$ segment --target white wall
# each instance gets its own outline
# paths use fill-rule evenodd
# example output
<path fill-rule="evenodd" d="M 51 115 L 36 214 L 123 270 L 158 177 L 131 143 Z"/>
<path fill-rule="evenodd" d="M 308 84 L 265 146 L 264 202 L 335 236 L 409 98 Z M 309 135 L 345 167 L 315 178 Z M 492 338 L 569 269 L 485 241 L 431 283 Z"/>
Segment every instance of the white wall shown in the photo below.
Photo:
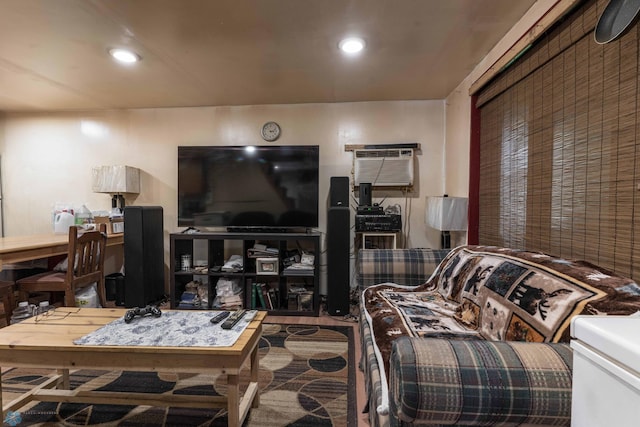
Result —
<path fill-rule="evenodd" d="M 470 136 L 471 99 L 468 93 L 469 89 L 469 79 L 466 79 L 446 98 L 446 149 L 444 162 L 446 171 L 445 186 L 445 192 L 451 196 L 468 197 L 469 182 Z"/>
<path fill-rule="evenodd" d="M 413 101 L 225 107 L 176 108 L 89 112 L 26 114 L 7 114 L 0 122 L 0 147 L 5 219 L 5 236 L 51 232 L 51 207 L 57 202 L 68 202 L 78 206 L 85 202 L 91 210 L 110 210 L 110 196 L 91 192 L 91 170 L 94 166 L 127 164 L 141 169 L 141 194 L 127 199 L 129 205 L 160 205 L 164 207 L 165 263 L 169 256 L 168 233 L 182 230 L 177 227 L 177 145 L 226 145 L 269 144 L 261 140 L 259 130 L 264 121 L 274 120 L 282 126 L 282 137 L 275 144 L 307 144 L 320 146 L 320 231 L 325 232 L 325 208 L 330 176 L 350 176 L 352 168 L 352 153 L 344 151 L 347 144 L 418 142 L 423 150 L 417 156 L 416 177 L 418 181 L 413 191 L 405 199 L 400 192 L 373 192 L 374 202 L 381 202 L 385 196 L 383 206 L 400 203 L 408 230 L 407 247 L 439 247 L 439 232 L 426 229 L 424 222 L 425 196 L 442 193 L 445 122 L 444 101 Z M 98 134 L 88 135 L 86 129 L 98 129 Z"/>
<path fill-rule="evenodd" d="M 470 79 L 468 76 L 447 98 L 445 102 L 446 106 L 446 148 L 444 158 L 445 175 L 444 192 L 453 197 L 468 197 L 469 191 L 470 140 L 471 99 L 469 95 Z M 452 247 L 467 244 L 467 232 L 451 232 Z"/>

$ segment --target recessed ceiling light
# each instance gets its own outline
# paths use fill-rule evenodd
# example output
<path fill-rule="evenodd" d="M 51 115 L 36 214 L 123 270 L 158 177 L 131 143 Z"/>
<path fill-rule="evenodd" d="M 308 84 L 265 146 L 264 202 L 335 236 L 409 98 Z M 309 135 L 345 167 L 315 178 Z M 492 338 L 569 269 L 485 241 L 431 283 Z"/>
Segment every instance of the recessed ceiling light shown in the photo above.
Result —
<path fill-rule="evenodd" d="M 132 51 L 125 49 L 118 48 L 114 48 L 109 50 L 110 55 L 115 59 L 120 62 L 128 64 L 134 63 L 139 61 L 142 59 L 139 55 Z"/>
<path fill-rule="evenodd" d="M 339 47 L 344 53 L 351 54 L 355 54 L 363 50 L 365 46 L 364 40 L 360 38 L 350 37 L 351 38 L 346 38 L 340 41 Z"/>

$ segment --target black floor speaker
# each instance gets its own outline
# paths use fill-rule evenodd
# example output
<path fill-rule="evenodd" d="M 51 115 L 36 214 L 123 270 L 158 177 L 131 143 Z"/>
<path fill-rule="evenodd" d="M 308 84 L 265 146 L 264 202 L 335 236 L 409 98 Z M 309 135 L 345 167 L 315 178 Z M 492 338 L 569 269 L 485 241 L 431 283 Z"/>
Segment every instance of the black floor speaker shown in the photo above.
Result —
<path fill-rule="evenodd" d="M 163 224 L 163 208 L 158 206 L 127 206 L 124 210 L 124 261 L 125 277 L 124 302 L 126 307 L 143 307 L 148 304 L 157 302 L 165 296 L 164 283 L 164 247 Z"/>
<path fill-rule="evenodd" d="M 327 214 L 326 254 L 327 260 L 327 310 L 330 315 L 342 316 L 349 314 L 350 308 L 350 222 L 351 214 L 349 206 L 349 177 L 331 177 Z"/>

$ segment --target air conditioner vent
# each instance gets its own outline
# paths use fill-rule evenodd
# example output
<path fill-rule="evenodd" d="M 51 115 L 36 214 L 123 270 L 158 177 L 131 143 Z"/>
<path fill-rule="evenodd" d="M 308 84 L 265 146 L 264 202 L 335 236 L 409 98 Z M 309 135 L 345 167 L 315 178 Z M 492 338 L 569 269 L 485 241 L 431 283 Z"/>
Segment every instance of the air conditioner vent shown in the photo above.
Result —
<path fill-rule="evenodd" d="M 407 150 L 390 149 L 385 149 L 375 150 L 372 149 L 368 150 L 356 150 L 356 158 L 370 158 L 393 157 L 400 157 L 402 152 L 406 152 Z M 412 151 L 408 149 L 409 153 Z"/>
<path fill-rule="evenodd" d="M 355 185 L 360 185 L 360 183 L 370 183 L 374 186 L 409 186 L 413 185 L 414 166 L 413 161 L 413 149 L 366 149 L 366 150 L 354 150 L 354 181 Z"/>

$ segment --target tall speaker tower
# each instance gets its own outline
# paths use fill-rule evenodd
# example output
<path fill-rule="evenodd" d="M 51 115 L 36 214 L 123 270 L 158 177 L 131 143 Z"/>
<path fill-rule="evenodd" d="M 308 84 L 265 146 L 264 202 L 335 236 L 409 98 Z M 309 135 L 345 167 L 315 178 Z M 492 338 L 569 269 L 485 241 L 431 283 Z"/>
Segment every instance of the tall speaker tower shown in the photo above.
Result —
<path fill-rule="evenodd" d="M 124 210 L 124 256 L 125 278 L 125 296 L 124 301 L 126 307 L 143 307 L 150 303 L 156 302 L 164 297 L 164 247 L 163 224 L 163 209 L 159 206 L 126 206 Z"/>
<path fill-rule="evenodd" d="M 327 310 L 329 314 L 342 316 L 349 314 L 350 300 L 350 284 L 349 280 L 350 274 L 350 221 L 351 215 L 349 205 L 349 177 L 331 177 L 327 207 L 327 235 L 326 240 L 327 262 Z"/>

